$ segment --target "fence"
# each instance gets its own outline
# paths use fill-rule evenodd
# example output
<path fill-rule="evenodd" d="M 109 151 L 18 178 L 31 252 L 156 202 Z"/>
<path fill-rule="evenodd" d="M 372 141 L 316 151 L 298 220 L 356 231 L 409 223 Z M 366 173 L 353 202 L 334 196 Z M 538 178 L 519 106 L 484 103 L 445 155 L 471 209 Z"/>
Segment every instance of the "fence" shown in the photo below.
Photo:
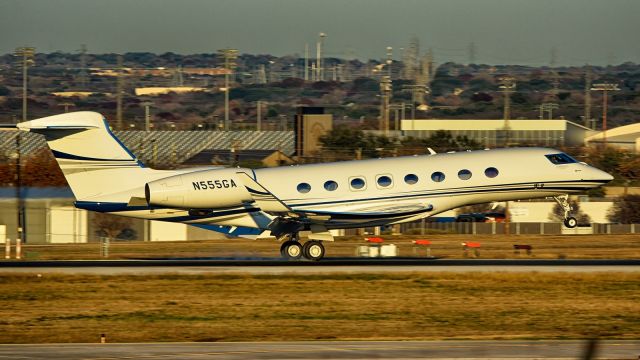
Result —
<path fill-rule="evenodd" d="M 541 235 L 550 234 L 631 234 L 640 233 L 640 224 L 593 224 L 587 227 L 579 227 L 572 229 L 565 228 L 561 223 L 550 223 L 540 222 L 538 223 L 510 223 L 509 233 L 513 234 L 531 234 L 529 235 L 537 234 Z M 404 234 L 423 234 L 437 232 L 457 234 L 492 235 L 505 233 L 505 223 L 499 223 L 459 222 L 432 222 L 422 221 L 403 224 L 400 225 L 400 232 Z"/>

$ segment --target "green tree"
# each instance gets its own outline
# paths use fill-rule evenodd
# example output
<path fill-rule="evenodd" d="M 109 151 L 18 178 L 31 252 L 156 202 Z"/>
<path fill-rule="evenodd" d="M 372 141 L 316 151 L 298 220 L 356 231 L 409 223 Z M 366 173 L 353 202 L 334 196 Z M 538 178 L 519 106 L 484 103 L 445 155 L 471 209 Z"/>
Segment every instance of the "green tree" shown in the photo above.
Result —
<path fill-rule="evenodd" d="M 330 152 L 336 155 L 340 154 L 352 156 L 359 150 L 362 152 L 362 157 L 371 157 L 388 156 L 390 151 L 397 147 L 397 143 L 395 139 L 380 135 L 366 134 L 361 130 L 352 128 L 345 126 L 339 126 L 334 128 L 329 132 L 320 138 L 320 141 L 323 146 L 325 152 Z"/>

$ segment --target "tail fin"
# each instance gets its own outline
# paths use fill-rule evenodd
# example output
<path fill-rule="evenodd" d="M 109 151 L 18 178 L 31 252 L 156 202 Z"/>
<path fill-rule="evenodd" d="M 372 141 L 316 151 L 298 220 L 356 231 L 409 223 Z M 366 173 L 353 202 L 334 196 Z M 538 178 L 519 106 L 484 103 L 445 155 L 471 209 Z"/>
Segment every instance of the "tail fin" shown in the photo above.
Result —
<path fill-rule="evenodd" d="M 37 119 L 20 123 L 16 126 L 21 130 L 43 134 L 77 200 L 98 196 L 105 193 L 113 193 L 130 189 L 144 185 L 143 176 L 135 176 L 144 174 L 143 166 L 129 150 L 112 134 L 106 121 L 101 114 L 93 112 L 74 112 Z"/>

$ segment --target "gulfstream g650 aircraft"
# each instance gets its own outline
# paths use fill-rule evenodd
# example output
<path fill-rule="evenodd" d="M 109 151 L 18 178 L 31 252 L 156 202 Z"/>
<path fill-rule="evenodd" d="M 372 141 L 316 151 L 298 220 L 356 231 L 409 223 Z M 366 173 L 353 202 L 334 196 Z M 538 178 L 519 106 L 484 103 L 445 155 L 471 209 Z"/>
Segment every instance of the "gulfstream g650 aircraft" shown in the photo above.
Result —
<path fill-rule="evenodd" d="M 515 148 L 377 159 L 259 169 L 213 167 L 175 170 L 157 170 L 145 167 L 111 132 L 103 116 L 93 112 L 77 112 L 42 118 L 17 124 L 18 129 L 44 135 L 76 198 L 75 206 L 83 209 L 139 218 L 184 223 L 237 236 L 272 235 L 279 239 L 288 239 L 280 246 L 283 257 L 321 260 L 325 252 L 322 241 L 332 241 L 330 229 L 388 225 L 417 220 L 465 205 L 490 202 L 545 197 L 554 197 L 565 209 L 565 226 L 576 227 L 576 219 L 569 216 L 570 209 L 566 194 L 583 191 L 609 182 L 613 177 L 556 150 L 541 148 Z M 309 231 L 308 241 L 301 246 L 298 234 L 302 231 Z"/>

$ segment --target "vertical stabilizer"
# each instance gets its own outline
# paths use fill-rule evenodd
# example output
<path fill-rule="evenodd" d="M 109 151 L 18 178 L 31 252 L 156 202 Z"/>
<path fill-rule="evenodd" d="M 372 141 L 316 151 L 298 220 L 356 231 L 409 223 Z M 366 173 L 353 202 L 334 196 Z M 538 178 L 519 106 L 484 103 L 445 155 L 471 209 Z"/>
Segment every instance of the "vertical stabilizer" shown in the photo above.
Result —
<path fill-rule="evenodd" d="M 74 112 L 42 118 L 20 123 L 16 126 L 21 130 L 33 132 L 44 135 L 48 144 L 72 190 L 76 199 L 82 199 L 106 193 L 112 193 L 140 186 L 141 176 L 143 172 L 142 165 L 130 151 L 112 134 L 105 119 L 101 114 L 93 112 Z"/>

